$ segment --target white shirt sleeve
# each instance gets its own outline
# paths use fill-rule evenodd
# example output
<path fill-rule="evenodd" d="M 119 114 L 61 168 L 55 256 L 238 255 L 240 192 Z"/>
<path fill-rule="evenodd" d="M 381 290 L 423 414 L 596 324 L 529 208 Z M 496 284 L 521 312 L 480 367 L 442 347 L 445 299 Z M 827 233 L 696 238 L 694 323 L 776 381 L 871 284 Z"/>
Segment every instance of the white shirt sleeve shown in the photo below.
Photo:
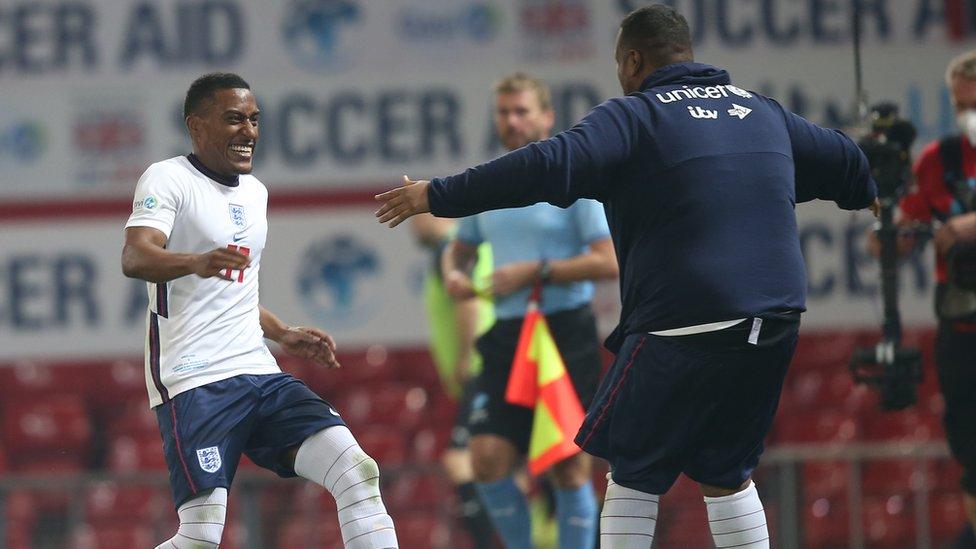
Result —
<path fill-rule="evenodd" d="M 125 227 L 141 226 L 154 228 L 162 232 L 169 238 L 173 227 L 176 215 L 180 208 L 182 196 L 179 179 L 170 174 L 164 165 L 154 164 L 149 167 L 140 178 L 135 191 L 133 209 Z"/>

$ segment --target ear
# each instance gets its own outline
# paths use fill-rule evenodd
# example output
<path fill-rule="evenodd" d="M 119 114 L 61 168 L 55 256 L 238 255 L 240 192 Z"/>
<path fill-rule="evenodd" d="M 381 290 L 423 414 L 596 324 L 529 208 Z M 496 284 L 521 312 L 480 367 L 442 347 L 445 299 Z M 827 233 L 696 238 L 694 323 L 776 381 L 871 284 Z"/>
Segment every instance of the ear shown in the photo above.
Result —
<path fill-rule="evenodd" d="M 640 50 L 632 49 L 627 52 L 626 59 L 627 67 L 629 70 L 630 76 L 635 77 L 640 74 L 643 69 L 644 62 L 642 54 Z"/>
<path fill-rule="evenodd" d="M 195 139 L 201 130 L 202 119 L 199 117 L 194 115 L 186 116 L 185 123 L 187 128 L 191 139 Z"/>
<path fill-rule="evenodd" d="M 543 113 L 544 118 L 543 123 L 547 133 L 551 132 L 555 122 L 555 114 L 553 108 L 548 108 Z"/>

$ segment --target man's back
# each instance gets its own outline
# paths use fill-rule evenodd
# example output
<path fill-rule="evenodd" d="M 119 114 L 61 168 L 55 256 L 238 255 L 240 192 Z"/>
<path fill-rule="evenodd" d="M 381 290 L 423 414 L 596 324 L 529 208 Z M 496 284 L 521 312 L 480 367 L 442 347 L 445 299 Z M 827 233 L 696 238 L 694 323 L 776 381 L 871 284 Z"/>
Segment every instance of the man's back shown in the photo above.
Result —
<path fill-rule="evenodd" d="M 874 185 L 868 181 L 868 164 L 859 149 L 842 133 L 820 128 L 781 108 L 775 101 L 733 86 L 726 71 L 698 63 L 677 63 L 660 69 L 645 80 L 641 92 L 607 101 L 593 110 L 574 128 L 456 176 L 432 181 L 429 192 L 431 210 L 438 215 L 465 215 L 482 210 L 544 200 L 563 207 L 584 196 L 604 202 L 620 263 L 622 310 L 620 325 L 607 344 L 614 352 L 626 334 L 662 330 L 761 315 L 772 315 L 805 309 L 805 272 L 798 242 L 794 204 L 816 198 L 834 200 L 844 209 L 868 207 L 874 196 Z M 440 196 L 446 186 L 453 186 L 451 198 Z"/>

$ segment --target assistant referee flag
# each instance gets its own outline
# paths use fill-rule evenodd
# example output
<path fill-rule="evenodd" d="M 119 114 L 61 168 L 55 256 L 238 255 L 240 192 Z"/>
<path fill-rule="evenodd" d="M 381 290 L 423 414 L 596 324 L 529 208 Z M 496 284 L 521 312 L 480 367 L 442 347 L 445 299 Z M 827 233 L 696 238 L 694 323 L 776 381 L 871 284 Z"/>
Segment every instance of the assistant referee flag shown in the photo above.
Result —
<path fill-rule="evenodd" d="M 505 395 L 507 403 L 535 409 L 529 448 L 528 467 L 531 474 L 537 476 L 554 464 L 580 452 L 573 440 L 584 419 L 584 411 L 566 370 L 564 363 L 544 317 L 538 307 L 538 291 L 532 293 L 522 327 Z"/>

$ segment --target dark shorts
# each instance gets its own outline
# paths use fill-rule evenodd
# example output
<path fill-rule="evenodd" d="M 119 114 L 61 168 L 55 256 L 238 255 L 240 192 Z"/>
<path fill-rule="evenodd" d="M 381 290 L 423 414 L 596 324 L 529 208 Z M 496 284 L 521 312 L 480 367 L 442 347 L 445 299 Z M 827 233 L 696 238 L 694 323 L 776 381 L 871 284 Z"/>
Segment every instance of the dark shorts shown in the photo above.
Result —
<path fill-rule="evenodd" d="M 176 506 L 200 492 L 219 487 L 230 488 L 242 453 L 246 454 L 253 462 L 284 477 L 296 476 L 294 470 L 281 462 L 283 452 L 301 444 L 307 437 L 325 428 L 345 424 L 330 405 L 310 390 L 304 383 L 285 373 L 262 375 L 241 375 L 188 390 L 155 408 L 168 467 L 172 492 Z"/>
<path fill-rule="evenodd" d="M 682 472 L 699 483 L 730 489 L 739 487 L 751 475 L 763 450 L 763 440 L 773 420 L 786 372 L 796 346 L 799 317 L 763 320 L 757 344 L 747 343 L 753 324 L 752 319 L 718 332 L 672 337 L 637 334 L 628 335 L 588 412 L 575 442 L 587 452 L 609 460 L 614 481 L 623 486 L 651 494 L 665 494 Z"/>
<path fill-rule="evenodd" d="M 936 350 L 936 358 L 939 380 L 945 403 L 944 421 L 948 442 L 953 455 L 963 467 L 962 486 L 965 492 L 976 496 L 976 333 L 955 331 L 950 322 L 942 322 L 939 329 Z"/>
<path fill-rule="evenodd" d="M 504 397 L 523 319 L 506 319 L 497 321 L 477 342 L 477 348 L 483 359 L 483 370 L 476 380 L 475 390 L 468 405 L 468 426 L 471 435 L 486 434 L 498 435 L 512 442 L 523 454 L 527 452 L 530 438 L 534 411 L 524 407 L 508 404 Z M 562 356 L 573 385 L 585 409 L 593 398 L 598 386 L 602 366 L 601 362 L 595 316 L 589 306 L 555 313 L 546 317 L 551 331 Z"/>

